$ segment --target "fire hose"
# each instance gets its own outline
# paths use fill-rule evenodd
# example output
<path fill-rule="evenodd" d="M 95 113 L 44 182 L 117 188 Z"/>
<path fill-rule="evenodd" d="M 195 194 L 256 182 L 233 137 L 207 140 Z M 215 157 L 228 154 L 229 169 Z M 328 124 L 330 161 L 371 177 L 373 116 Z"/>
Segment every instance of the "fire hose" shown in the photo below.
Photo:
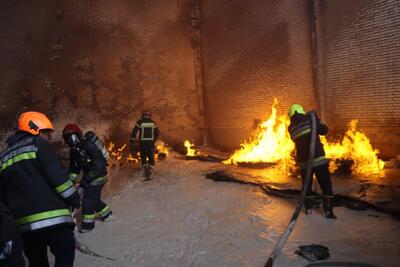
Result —
<path fill-rule="evenodd" d="M 309 150 L 309 154 L 306 172 L 305 179 L 302 188 L 301 195 L 297 204 L 294 212 L 285 231 L 280 238 L 278 242 L 277 242 L 264 267 L 272 267 L 276 259 L 279 255 L 295 225 L 299 216 L 305 200 L 306 193 L 312 178 L 312 165 L 314 157 L 315 152 L 316 134 L 316 117 L 314 112 L 310 112 L 309 114 L 311 118 L 311 136 Z"/>

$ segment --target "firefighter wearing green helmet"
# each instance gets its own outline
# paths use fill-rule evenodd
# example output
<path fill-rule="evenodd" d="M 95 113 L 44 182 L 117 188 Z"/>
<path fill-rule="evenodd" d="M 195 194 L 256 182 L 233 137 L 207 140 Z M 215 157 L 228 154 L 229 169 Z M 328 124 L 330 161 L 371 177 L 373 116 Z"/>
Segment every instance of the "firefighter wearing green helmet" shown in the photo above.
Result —
<path fill-rule="evenodd" d="M 309 151 L 311 134 L 311 119 L 302 106 L 298 104 L 294 104 L 289 108 L 290 124 L 288 129 L 292 140 L 294 141 L 296 149 L 296 161 L 300 168 L 303 183 L 304 183 Z M 318 134 L 315 145 L 315 153 L 312 165 L 312 176 L 314 173 L 322 190 L 323 196 L 323 205 L 326 217 L 330 219 L 337 219 L 333 211 L 333 196 L 332 185 L 328 166 L 329 162 L 326 158 L 324 149 L 319 137 L 319 135 L 324 135 L 328 132 L 328 128 L 317 116 L 317 134 Z M 310 214 L 312 210 L 312 202 L 311 198 L 306 198 L 305 205 L 306 213 Z M 311 182 L 308 189 L 307 187 L 307 196 L 311 196 Z"/>

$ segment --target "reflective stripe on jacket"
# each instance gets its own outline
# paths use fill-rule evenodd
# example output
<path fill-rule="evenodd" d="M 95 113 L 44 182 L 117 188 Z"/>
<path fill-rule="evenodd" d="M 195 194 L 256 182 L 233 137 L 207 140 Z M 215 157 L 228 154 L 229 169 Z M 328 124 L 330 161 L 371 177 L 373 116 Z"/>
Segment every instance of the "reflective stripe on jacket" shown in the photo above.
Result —
<path fill-rule="evenodd" d="M 73 221 L 70 215 L 69 207 L 80 207 L 80 198 L 71 180 L 69 180 L 67 172 L 62 166 L 53 148 L 49 142 L 39 136 L 33 136 L 26 133 L 18 132 L 7 139 L 8 148 L 0 154 L 0 182 L 2 186 L 0 188 L 0 201 L 6 204 L 8 208 L 15 218 L 20 231 L 33 231 L 62 224 L 68 224 L 73 225 Z"/>
<path fill-rule="evenodd" d="M 297 113 L 290 118 L 290 124 L 288 129 L 292 140 L 294 141 L 296 149 L 296 162 L 299 164 L 300 168 L 305 168 L 308 160 L 310 142 L 311 130 L 311 122 L 310 117 L 307 113 L 306 115 Z M 325 153 L 321 142 L 318 135 L 325 135 L 328 131 L 327 125 L 323 124 L 317 117 L 317 137 L 315 147 L 315 154 L 313 162 L 314 167 L 327 163 L 329 162 L 325 157 Z"/>

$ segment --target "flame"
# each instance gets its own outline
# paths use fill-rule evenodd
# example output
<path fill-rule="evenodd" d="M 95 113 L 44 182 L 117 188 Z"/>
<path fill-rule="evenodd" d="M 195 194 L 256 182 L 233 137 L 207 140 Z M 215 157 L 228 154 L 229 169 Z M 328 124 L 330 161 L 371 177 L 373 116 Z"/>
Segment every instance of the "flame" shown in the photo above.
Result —
<path fill-rule="evenodd" d="M 170 153 L 169 149 L 166 144 L 162 141 L 161 140 L 157 140 L 156 145 L 156 149 L 158 152 L 159 153 L 163 153 L 167 155 Z"/>
<path fill-rule="evenodd" d="M 137 152 L 136 155 L 132 155 L 130 152 L 126 152 L 128 153 L 127 156 L 125 150 L 127 146 L 127 144 L 125 144 L 120 147 L 116 147 L 116 145 L 112 142 L 110 142 L 107 148 L 108 152 L 109 150 L 110 159 L 114 160 L 119 161 L 123 159 L 127 161 L 128 162 L 139 162 L 140 154 L 141 153 Z M 158 142 L 157 140 L 157 147 L 158 153 L 165 153 L 167 156 L 169 153 L 169 149 L 163 141 L 159 140 Z"/>
<path fill-rule="evenodd" d="M 137 157 L 133 157 L 130 152 L 126 157 L 124 151 L 127 145 L 125 144 L 120 147 L 118 147 L 112 142 L 110 142 L 107 149 L 108 149 L 110 157 L 110 159 L 117 161 L 124 159 L 127 161 L 139 162 Z"/>
<path fill-rule="evenodd" d="M 125 143 L 122 147 L 118 148 L 118 151 L 121 152 L 125 149 L 126 145 Z"/>
<path fill-rule="evenodd" d="M 118 148 L 116 146 L 113 142 L 110 142 L 107 149 L 108 149 L 110 157 L 110 158 L 118 161 L 122 159 L 123 155 L 123 150 L 125 149 L 126 145 L 126 144 Z"/>
<path fill-rule="evenodd" d="M 126 158 L 127 161 L 130 161 L 139 162 L 138 157 L 131 156 L 133 155 L 131 154 L 130 152 Z"/>
<path fill-rule="evenodd" d="M 195 144 L 191 144 L 189 140 L 185 140 L 184 142 L 184 146 L 185 146 L 187 151 L 186 156 L 195 156 L 196 154 L 196 152 L 194 148 L 193 149 L 194 145 Z"/>
<path fill-rule="evenodd" d="M 334 159 L 330 161 L 330 172 L 333 172 L 340 166 L 335 159 L 349 159 L 354 161 L 352 168 L 352 173 L 357 174 L 363 174 L 365 175 L 378 173 L 384 166 L 384 162 L 378 158 L 379 151 L 373 148 L 367 136 L 357 129 L 358 120 L 354 119 L 349 122 L 348 129 L 340 143 L 329 143 L 325 137 L 321 135 L 321 142 L 323 143 L 327 158 Z"/>
<path fill-rule="evenodd" d="M 235 151 L 228 160 L 223 163 L 228 164 L 242 162 L 264 162 L 277 163 L 285 170 L 289 170 L 290 168 L 295 166 L 295 162 L 290 153 L 294 150 L 295 146 L 289 135 L 287 128 L 290 122 L 289 118 L 285 115 L 277 116 L 277 110 L 278 102 L 275 97 L 271 110 L 271 114 L 269 118 L 258 126 L 258 128 L 252 136 L 249 141 L 246 141 L 242 144 L 240 149 Z"/>

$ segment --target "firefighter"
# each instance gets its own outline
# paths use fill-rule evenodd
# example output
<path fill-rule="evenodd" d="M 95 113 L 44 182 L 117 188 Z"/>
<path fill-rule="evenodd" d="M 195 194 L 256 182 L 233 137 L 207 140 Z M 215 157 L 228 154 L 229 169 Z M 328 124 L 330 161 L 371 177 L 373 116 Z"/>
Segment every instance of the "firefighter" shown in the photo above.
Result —
<path fill-rule="evenodd" d="M 79 230 L 82 233 L 86 233 L 92 231 L 95 226 L 96 214 L 102 222 L 110 222 L 114 220 L 111 209 L 101 199 L 101 193 L 104 185 L 107 181 L 107 163 L 102 151 L 94 143 L 87 139 L 82 137 L 82 131 L 76 124 L 67 124 L 63 130 L 63 138 L 65 142 L 70 148 L 70 159 L 69 176 L 72 182 L 76 183 L 79 191 L 82 197 L 82 216 L 83 218 L 81 226 Z M 82 170 L 82 178 L 78 181 L 78 177 Z"/>
<path fill-rule="evenodd" d="M 311 119 L 308 113 L 307 115 L 302 106 L 297 104 L 293 104 L 289 111 L 290 120 L 289 131 L 292 140 L 294 141 L 296 149 L 296 161 L 300 168 L 303 185 L 305 180 L 306 171 L 309 152 L 311 131 Z M 333 194 L 331 181 L 328 166 L 329 162 L 325 157 L 325 152 L 319 137 L 317 136 L 315 147 L 315 153 L 312 165 L 312 170 L 311 175 L 315 174 L 323 194 L 323 207 L 325 212 L 325 216 L 330 219 L 337 219 L 333 211 Z M 312 182 L 307 189 L 305 203 L 306 214 L 310 214 L 312 210 L 312 200 L 310 197 L 312 194 L 311 190 Z M 317 135 L 325 135 L 328 131 L 328 127 L 317 117 Z"/>
<path fill-rule="evenodd" d="M 130 140 L 131 144 L 131 148 L 135 146 L 137 138 L 139 132 L 139 149 L 141 161 L 142 171 L 142 176 L 144 176 L 144 164 L 148 163 L 153 166 L 155 165 L 155 161 L 154 157 L 155 151 L 155 143 L 159 136 L 159 130 L 156 124 L 151 118 L 151 111 L 147 109 L 142 112 L 142 118 L 137 121 L 132 131 Z"/>
<path fill-rule="evenodd" d="M 29 262 L 29 267 L 48 267 L 47 246 L 55 257 L 55 267 L 73 266 L 75 253 L 74 224 L 70 208 L 80 208 L 79 196 L 73 184 L 68 178 L 68 173 L 62 166 L 50 142 L 52 133 L 54 129 L 50 120 L 42 113 L 30 111 L 21 114 L 18 120 L 18 125 L 14 134 L 6 139 L 7 147 L 0 155 L 0 199 L 8 208 L 15 219 L 18 228 L 22 235 L 24 252 Z"/>

